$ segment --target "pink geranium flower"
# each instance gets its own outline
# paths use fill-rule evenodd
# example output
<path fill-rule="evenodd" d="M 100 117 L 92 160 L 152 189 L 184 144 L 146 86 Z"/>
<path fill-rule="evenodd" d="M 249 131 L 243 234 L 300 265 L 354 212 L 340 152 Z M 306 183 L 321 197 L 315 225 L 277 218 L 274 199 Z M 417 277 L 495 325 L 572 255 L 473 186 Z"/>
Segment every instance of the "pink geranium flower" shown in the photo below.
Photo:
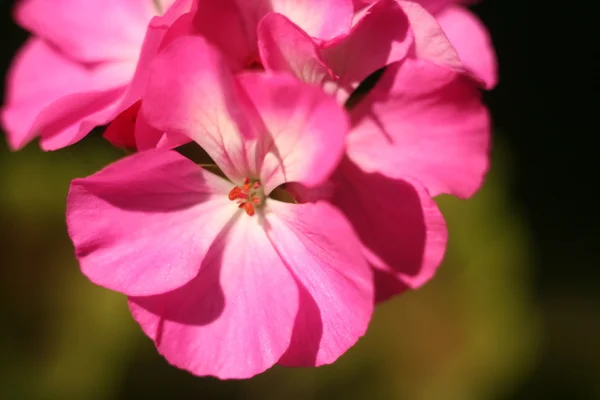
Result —
<path fill-rule="evenodd" d="M 490 123 L 487 111 L 481 101 L 478 83 L 464 67 L 457 53 L 432 15 L 415 3 L 403 1 L 380 0 L 364 10 L 348 34 L 328 42 L 317 42 L 281 14 L 270 14 L 263 19 L 259 28 L 259 47 L 266 70 L 290 72 L 300 79 L 321 86 L 344 103 L 366 76 L 387 65 L 385 72 L 370 92 L 357 101 L 353 97 L 345 103 L 353 123 L 347 139 L 347 158 L 335 175 L 327 190 L 319 190 L 317 197 L 328 199 L 344 212 L 361 238 L 365 255 L 376 272 L 376 291 L 378 301 L 409 288 L 418 288 L 432 277 L 443 258 L 447 235 L 443 217 L 431 197 L 444 193 L 468 198 L 479 188 L 487 171 L 489 161 Z M 295 187 L 298 198 L 314 198 L 314 189 L 308 193 Z"/>
<path fill-rule="evenodd" d="M 257 29 L 262 18 L 266 15 L 274 13 L 281 15 L 297 24 L 317 41 L 329 40 L 345 33 L 350 29 L 353 16 L 353 6 L 351 0 L 231 0 L 198 0 L 193 2 L 190 13 L 184 14 L 174 22 L 166 34 L 160 47 L 165 47 L 177 37 L 190 35 L 203 37 L 222 52 L 231 71 L 237 73 L 245 71 L 262 69 L 262 63 L 258 52 Z M 116 146 L 140 150 L 155 148 L 172 148 L 188 142 L 189 138 L 171 133 L 167 135 L 163 132 L 149 125 L 143 116 L 138 114 L 141 103 L 137 103 L 118 115 L 107 129 L 104 136 Z"/>
<path fill-rule="evenodd" d="M 144 85 L 144 65 L 156 53 L 158 45 L 167 28 L 177 17 L 190 9 L 192 0 L 66 0 L 62 1 L 42 0 L 22 0 L 17 6 L 15 16 L 17 23 L 34 34 L 17 55 L 8 75 L 6 99 L 1 114 L 3 127 L 7 134 L 8 143 L 12 149 L 19 149 L 39 135 L 41 147 L 46 150 L 55 150 L 69 145 L 81 139 L 96 126 L 105 124 L 140 98 Z M 163 17 L 152 18 L 164 12 Z"/>
<path fill-rule="evenodd" d="M 473 1 L 467 0 L 414 0 L 419 3 L 429 12 L 435 16 L 443 31 L 457 51 L 463 65 L 482 81 L 486 89 L 491 89 L 497 84 L 498 76 L 496 55 L 488 31 L 478 18 L 463 5 Z M 373 3 L 378 0 L 354 0 L 356 10 L 364 10 L 365 6 Z"/>
<path fill-rule="evenodd" d="M 487 110 L 482 103 L 476 83 L 462 73 L 422 60 L 409 60 L 389 66 L 375 88 L 350 111 L 352 126 L 347 139 L 347 159 L 338 172 L 338 181 L 332 202 L 338 206 L 352 222 L 363 243 L 365 254 L 375 271 L 377 299 L 383 300 L 408 288 L 417 289 L 432 277 L 443 258 L 447 235 L 444 220 L 432 197 L 444 193 L 465 198 L 471 196 L 481 185 L 489 166 L 490 122 Z M 349 201 L 349 193 L 356 193 L 358 200 Z"/>
<path fill-rule="evenodd" d="M 232 78 L 221 55 L 199 37 L 178 38 L 153 61 L 148 89 L 140 112 L 159 130 L 191 137 L 207 151 L 225 175 L 225 179 L 211 173 L 171 150 L 149 150 L 126 158 L 87 178 L 74 180 L 69 193 L 67 216 L 68 227 L 83 272 L 95 283 L 128 295 L 133 316 L 169 362 L 198 375 L 212 375 L 222 378 L 244 378 L 259 373 L 275 364 L 312 366 L 331 363 L 355 343 L 366 330 L 373 308 L 372 272 L 362 256 L 360 243 L 346 218 L 334 207 L 323 201 L 301 204 L 285 203 L 270 197 L 278 186 L 292 181 L 312 188 L 326 181 L 343 155 L 348 123 L 344 111 L 319 89 L 288 76 L 251 73 Z"/>

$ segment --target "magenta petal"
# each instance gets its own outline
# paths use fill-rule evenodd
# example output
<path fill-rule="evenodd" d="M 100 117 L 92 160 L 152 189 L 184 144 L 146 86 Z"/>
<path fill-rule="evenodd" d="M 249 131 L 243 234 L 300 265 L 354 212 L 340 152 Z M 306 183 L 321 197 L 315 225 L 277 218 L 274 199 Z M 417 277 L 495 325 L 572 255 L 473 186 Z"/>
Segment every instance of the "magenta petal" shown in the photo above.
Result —
<path fill-rule="evenodd" d="M 256 134 L 254 124 L 249 120 L 247 99 L 237 86 L 225 60 L 215 48 L 200 37 L 184 37 L 178 39 L 157 55 L 152 64 L 147 89 L 143 99 L 141 111 L 149 125 L 159 130 L 170 134 L 187 136 L 201 145 L 229 178 L 236 182 L 243 180 L 249 171 L 248 162 L 242 138 L 254 138 Z"/>
<path fill-rule="evenodd" d="M 226 198 L 232 184 L 204 170 L 176 152 L 148 151 L 122 159 L 90 177 L 74 180 L 71 185 L 67 205 L 67 224 L 82 271 L 93 283 L 130 295 L 147 295 L 163 293 L 181 286 L 196 276 L 205 255 L 214 239 L 236 211 L 236 207 Z"/>
<path fill-rule="evenodd" d="M 143 0 L 91 0 L 84 2 L 76 0 L 66 0 L 58 2 L 47 0 L 24 0 L 16 10 L 16 18 L 19 24 L 41 37 L 51 42 L 70 56 L 85 62 L 94 62 L 110 60 L 133 60 L 137 57 L 147 24 L 157 11 L 151 1 Z"/>
<path fill-rule="evenodd" d="M 416 2 L 420 4 L 423 7 L 429 12 L 437 16 L 437 13 L 446 7 L 451 5 L 454 3 L 458 3 L 463 1 L 461 0 L 417 0 Z"/>
<path fill-rule="evenodd" d="M 341 209 L 353 225 L 365 248 L 365 252 L 375 271 L 377 300 L 382 301 L 406 288 L 416 288 L 427 282 L 434 274 L 444 256 L 447 239 L 446 225 L 440 211 L 425 189 L 414 182 L 391 179 L 380 174 L 367 174 L 349 161 L 345 161 L 342 166 L 340 176 L 332 202 Z"/>
<path fill-rule="evenodd" d="M 406 15 L 396 0 L 380 0 L 368 9 L 365 14 L 353 27 L 348 35 L 326 44 L 323 50 L 323 56 L 327 64 L 339 78 L 339 84 L 349 92 L 368 76 L 377 70 L 393 62 L 402 60 L 413 44 L 413 38 Z"/>
<path fill-rule="evenodd" d="M 66 133 L 67 138 L 76 136 L 76 132 L 86 128 L 80 126 L 85 118 L 110 106 L 118 100 L 124 88 L 131 70 L 125 63 L 112 63 L 91 68 L 87 68 L 67 59 L 40 39 L 30 39 L 18 54 L 8 74 L 8 89 L 2 112 L 2 122 L 12 149 L 19 149 L 40 134 L 53 135 L 62 129 L 70 129 L 72 133 Z M 75 94 L 80 97 L 75 111 L 70 115 L 55 115 L 60 100 Z M 49 108 L 53 107 L 40 118 L 40 113 Z M 39 66 L 44 66 L 42 71 Z"/>
<path fill-rule="evenodd" d="M 294 279 L 281 260 L 266 235 L 260 219 L 240 214 L 238 219 L 216 240 L 205 258 L 197 277 L 187 285 L 172 292 L 157 296 L 130 298 L 130 305 L 133 315 L 147 335 L 153 339 L 160 352 L 170 363 L 200 376 L 210 375 L 222 378 L 248 378 L 271 367 L 289 347 L 295 316 L 298 310 L 299 293 Z"/>
<path fill-rule="evenodd" d="M 16 18 L 20 25 L 55 45 L 71 57 L 86 62 L 94 62 L 114 60 L 136 60 L 147 24 L 156 12 L 153 2 L 149 0 L 63 0 L 59 1 L 47 0 L 23 0 L 16 11 Z"/>
<path fill-rule="evenodd" d="M 348 124 L 346 113 L 333 99 L 325 94 L 318 87 L 307 85 L 287 75 L 271 75 L 254 73 L 240 76 L 238 80 L 247 93 L 251 94 L 251 99 L 264 125 L 255 148 L 255 159 L 260 163 L 255 170 L 260 171 L 260 178 L 266 193 L 285 182 L 299 182 L 309 186 L 317 185 L 326 180 L 337 165 L 344 153 Z M 246 153 L 251 153 L 251 147 Z"/>
<path fill-rule="evenodd" d="M 122 87 L 117 89 L 95 92 L 71 94 L 56 101 L 42 111 L 38 116 L 31 129 L 34 132 L 39 132 L 41 136 L 40 145 L 44 150 L 55 150 L 63 148 L 75 143 L 87 135 L 94 127 L 106 124 L 117 115 L 124 90 Z"/>
<path fill-rule="evenodd" d="M 388 176 L 401 179 L 412 178 L 422 183 L 433 197 L 443 192 L 461 197 L 469 197 L 479 188 L 489 167 L 490 123 L 488 113 L 482 102 L 476 83 L 461 73 L 437 66 L 424 60 L 406 60 L 401 64 L 390 66 L 370 94 L 352 110 L 353 128 L 348 138 L 348 153 L 351 159 L 367 172 L 380 172 Z"/>
<path fill-rule="evenodd" d="M 458 54 L 444 33 L 435 17 L 418 4 L 412 1 L 398 0 L 398 1 L 408 18 L 414 37 L 414 56 L 418 58 L 430 61 L 436 64 L 449 67 L 458 70 L 463 70 L 463 66 L 461 62 Z"/>
<path fill-rule="evenodd" d="M 327 80 L 333 79 L 328 67 L 324 62 L 317 46 L 311 37 L 283 15 L 275 13 L 270 13 L 261 20 L 258 29 L 258 45 L 262 63 L 267 71 L 278 72 L 288 72 L 305 82 L 318 85 L 322 85 Z"/>
<path fill-rule="evenodd" d="M 357 341 L 365 333 L 373 311 L 373 290 L 372 273 L 361 253 L 360 243 L 348 221 L 338 210 L 325 202 L 296 205 L 274 201 L 267 203 L 266 218 L 266 229 L 270 239 L 282 259 L 294 276 L 300 288 L 300 306 L 296 319 L 291 345 L 279 363 L 290 366 L 315 366 L 332 363 Z"/>
<path fill-rule="evenodd" d="M 237 2 L 236 0 L 198 0 L 197 10 L 194 14 L 192 24 L 196 32 L 220 50 L 226 58 L 231 68 L 238 71 L 247 65 L 256 54 L 256 28 L 263 9 L 255 13 L 244 13 L 243 7 L 256 3 L 252 1 Z"/>
<path fill-rule="evenodd" d="M 463 65 L 477 77 L 482 81 L 487 89 L 491 89 L 496 85 L 498 80 L 497 63 L 494 49 L 489 35 L 485 27 L 474 14 L 462 7 L 456 6 L 452 6 L 444 9 L 441 13 L 437 15 L 437 19 L 441 27 L 453 46 L 457 51 Z"/>

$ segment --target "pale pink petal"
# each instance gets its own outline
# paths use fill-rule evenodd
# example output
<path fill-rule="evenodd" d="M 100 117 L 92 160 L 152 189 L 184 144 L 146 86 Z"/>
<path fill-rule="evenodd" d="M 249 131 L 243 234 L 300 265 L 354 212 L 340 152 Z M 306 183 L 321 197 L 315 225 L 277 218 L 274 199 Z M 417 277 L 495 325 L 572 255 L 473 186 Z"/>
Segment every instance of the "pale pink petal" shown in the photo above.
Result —
<path fill-rule="evenodd" d="M 20 25 L 55 45 L 68 55 L 81 61 L 90 62 L 113 60 L 135 60 L 138 55 L 148 22 L 157 11 L 151 0 L 63 0 L 59 1 L 49 0 L 22 0 L 17 9 L 15 18 Z"/>
<path fill-rule="evenodd" d="M 361 253 L 360 243 L 348 221 L 336 208 L 325 202 L 301 204 L 292 204 L 269 200 L 265 210 L 265 229 L 279 255 L 298 283 L 300 302 L 290 347 L 278 363 L 290 366 L 315 366 L 332 363 L 357 341 L 365 333 L 373 311 L 373 280 L 372 273 Z"/>
<path fill-rule="evenodd" d="M 375 269 L 376 299 L 381 301 L 408 288 L 415 289 L 427 282 L 434 274 L 444 255 L 447 238 L 447 230 L 442 214 L 426 190 L 415 182 L 392 179 L 377 173 L 366 173 L 346 159 L 340 169 L 335 192 L 331 201 L 342 210 L 353 225 L 363 244 L 367 257 Z"/>
<path fill-rule="evenodd" d="M 62 129 L 71 130 L 66 135 L 70 138 L 77 136 L 78 131 L 88 129 L 81 126 L 84 119 L 90 115 L 99 112 L 118 101 L 132 72 L 130 64 L 124 63 L 109 63 L 87 68 L 66 58 L 39 39 L 30 39 L 17 55 L 8 74 L 6 97 L 2 112 L 2 122 L 12 149 L 19 149 L 40 134 L 54 135 Z M 77 109 L 70 115 L 53 115 L 60 100 L 73 95 L 78 96 Z M 40 113 L 47 110 L 51 105 L 53 109 L 42 117 Z"/>
<path fill-rule="evenodd" d="M 272 72 L 288 72 L 305 82 L 321 86 L 327 80 L 333 80 L 329 67 L 324 63 L 318 47 L 311 37 L 283 15 L 275 13 L 269 13 L 261 20 L 258 30 L 258 42 L 260 57 L 265 70 Z"/>
<path fill-rule="evenodd" d="M 398 2 L 406 14 L 408 18 L 414 37 L 414 46 L 413 51 L 416 58 L 428 60 L 437 64 L 459 70 L 463 70 L 463 66 L 458 55 L 433 15 L 432 15 L 418 4 L 412 1 L 398 0 Z"/>
<path fill-rule="evenodd" d="M 327 64 L 339 79 L 338 83 L 348 94 L 361 82 L 373 72 L 393 62 L 403 60 L 413 44 L 413 39 L 406 14 L 396 0 L 380 0 L 369 8 L 364 15 L 353 27 L 350 33 L 346 36 L 324 45 L 323 56 Z"/>
<path fill-rule="evenodd" d="M 235 182 L 240 182 L 249 174 L 248 160 L 242 139 L 255 137 L 254 127 L 248 116 L 244 95 L 234 80 L 224 59 L 206 40 L 200 37 L 184 37 L 176 40 L 163 51 L 159 53 L 152 63 L 146 94 L 143 99 L 141 111 L 148 122 L 154 128 L 166 133 L 186 136 L 194 140 L 203 147 L 226 175 Z"/>
<path fill-rule="evenodd" d="M 367 172 L 380 172 L 391 177 L 403 179 L 412 178 L 422 183 L 433 197 L 443 192 L 469 198 L 479 187 L 489 166 L 490 120 L 475 82 L 459 72 L 438 66 L 423 60 L 406 60 L 401 64 L 392 65 L 388 68 L 375 88 L 352 111 L 353 128 L 348 138 L 348 153 L 351 159 Z"/>
<path fill-rule="evenodd" d="M 295 318 L 299 307 L 299 291 L 294 279 L 267 238 L 262 220 L 243 214 L 215 241 L 204 260 L 198 276 L 186 286 L 172 292 L 158 296 L 130 298 L 130 307 L 134 317 L 148 336 L 154 340 L 160 353 L 172 364 L 200 376 L 211 375 L 222 379 L 233 378 L 248 378 L 273 366 L 290 345 Z"/>
<path fill-rule="evenodd" d="M 117 162 L 90 177 L 73 180 L 67 202 L 67 224 L 82 271 L 93 283 L 130 295 L 149 295 L 167 292 L 183 285 L 195 277 L 209 248 L 221 230 L 236 212 L 236 205 L 230 202 L 226 195 L 233 185 L 223 179 L 203 170 L 191 161 L 175 152 L 156 150 L 133 155 Z"/>
<path fill-rule="evenodd" d="M 328 40 L 343 34 L 347 33 L 351 25 L 353 13 L 353 7 L 352 0 L 270 0 L 271 7 L 269 11 L 277 12 L 287 17 L 312 37 L 323 40 Z"/>
<path fill-rule="evenodd" d="M 257 139 L 255 158 L 261 181 L 267 193 L 284 182 L 299 182 L 309 186 L 317 185 L 326 180 L 337 165 L 345 150 L 345 140 L 348 128 L 348 120 L 345 112 L 333 99 L 325 94 L 318 87 L 305 84 L 287 75 L 276 75 L 253 73 L 241 75 L 239 81 L 247 93 L 251 94 L 250 98 L 259 114 L 265 127 Z M 252 149 L 248 147 L 247 154 L 252 154 Z"/>
<path fill-rule="evenodd" d="M 353 15 L 353 7 L 352 0 L 225 0 L 235 2 L 243 19 L 245 28 L 250 39 L 254 39 L 255 30 L 261 18 L 270 12 L 275 12 L 285 16 L 314 38 L 321 40 L 328 40 L 340 35 L 347 33 L 351 26 Z"/>
<path fill-rule="evenodd" d="M 478 18 L 472 13 L 463 7 L 455 6 L 451 6 L 446 8 L 437 15 L 437 19 L 444 32 L 458 53 L 461 61 L 465 68 L 471 72 L 482 81 L 487 89 L 493 88 L 497 83 L 498 79 L 496 55 L 488 31 Z"/>

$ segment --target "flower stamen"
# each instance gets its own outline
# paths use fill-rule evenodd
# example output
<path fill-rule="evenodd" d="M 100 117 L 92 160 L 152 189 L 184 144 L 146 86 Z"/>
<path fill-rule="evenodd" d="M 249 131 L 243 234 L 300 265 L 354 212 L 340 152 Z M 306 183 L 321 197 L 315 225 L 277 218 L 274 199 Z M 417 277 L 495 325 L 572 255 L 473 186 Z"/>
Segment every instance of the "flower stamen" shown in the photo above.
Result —
<path fill-rule="evenodd" d="M 229 200 L 237 202 L 239 208 L 244 209 L 247 215 L 252 216 L 255 214 L 255 207 L 261 207 L 264 202 L 264 195 L 260 181 L 256 180 L 250 180 L 249 178 L 245 178 L 242 186 L 236 186 L 232 188 L 228 195 Z"/>

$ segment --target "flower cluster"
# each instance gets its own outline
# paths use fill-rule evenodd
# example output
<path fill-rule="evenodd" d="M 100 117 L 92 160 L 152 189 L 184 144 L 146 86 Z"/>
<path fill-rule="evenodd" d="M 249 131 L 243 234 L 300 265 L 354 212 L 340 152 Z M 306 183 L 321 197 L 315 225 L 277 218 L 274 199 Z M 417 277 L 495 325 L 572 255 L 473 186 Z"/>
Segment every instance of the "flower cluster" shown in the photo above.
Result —
<path fill-rule="evenodd" d="M 450 0 L 59 0 L 21 0 L 16 9 L 15 20 L 33 34 L 17 56 L 10 71 L 2 121 L 11 149 L 19 149 L 37 137 L 44 150 L 58 150 L 79 141 L 95 127 L 107 125 L 103 136 L 114 145 L 134 152 L 95 174 L 72 181 L 67 200 L 67 225 L 82 272 L 94 283 L 126 295 L 133 317 L 169 362 L 194 374 L 230 378 L 248 378 L 273 366 L 317 366 L 333 362 L 365 334 L 375 305 L 408 289 L 416 289 L 432 278 L 444 255 L 447 238 L 446 224 L 432 197 L 443 193 L 468 198 L 481 186 L 489 163 L 490 121 L 479 91 L 496 85 L 495 57 L 485 29 L 468 10 Z M 202 165 L 180 149 L 198 145 L 205 154 Z"/>

